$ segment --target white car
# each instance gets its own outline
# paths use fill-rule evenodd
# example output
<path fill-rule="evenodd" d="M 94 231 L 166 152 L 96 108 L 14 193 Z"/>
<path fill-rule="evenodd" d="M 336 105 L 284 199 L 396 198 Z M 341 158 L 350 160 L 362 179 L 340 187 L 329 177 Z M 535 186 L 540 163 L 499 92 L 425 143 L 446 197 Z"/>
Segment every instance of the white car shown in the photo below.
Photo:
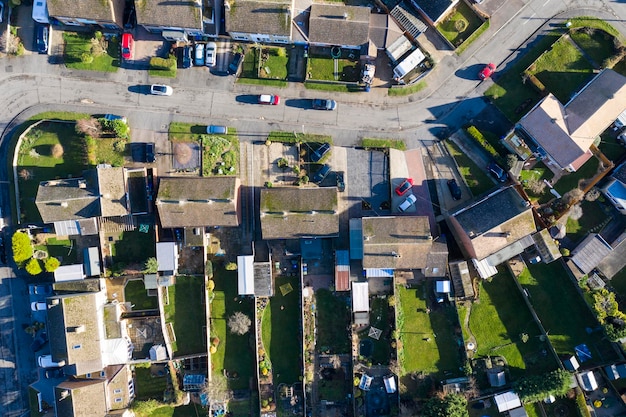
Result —
<path fill-rule="evenodd" d="M 43 355 L 38 357 L 38 363 L 40 367 L 45 368 L 55 368 L 62 367 L 65 365 L 65 361 L 63 359 L 59 362 L 54 362 L 51 355 Z"/>
<path fill-rule="evenodd" d="M 400 205 L 397 209 L 401 212 L 404 212 L 416 202 L 416 197 L 412 194 L 410 194 Z"/>
<path fill-rule="evenodd" d="M 153 95 L 167 96 L 171 96 L 173 92 L 173 91 L 172 87 L 166 85 L 154 84 L 152 84 L 150 89 L 150 93 Z"/>
<path fill-rule="evenodd" d="M 216 55 L 217 47 L 216 43 L 212 42 L 210 42 L 206 44 L 205 51 L 206 52 L 205 59 L 205 65 L 209 67 L 212 67 L 216 65 Z"/>
<path fill-rule="evenodd" d="M 34 311 L 43 311 L 47 310 L 47 306 L 46 302 L 32 302 L 31 305 L 31 310 Z"/>

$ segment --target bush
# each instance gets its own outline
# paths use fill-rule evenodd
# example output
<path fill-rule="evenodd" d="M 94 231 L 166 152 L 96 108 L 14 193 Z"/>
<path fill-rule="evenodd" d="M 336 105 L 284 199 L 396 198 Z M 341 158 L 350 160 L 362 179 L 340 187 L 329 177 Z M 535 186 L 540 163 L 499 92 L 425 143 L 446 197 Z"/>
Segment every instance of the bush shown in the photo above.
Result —
<path fill-rule="evenodd" d="M 493 146 L 489 143 L 481 132 L 474 126 L 469 126 L 466 130 L 467 134 L 473 139 L 484 149 L 491 155 L 496 159 L 500 159 L 500 155 Z"/>
<path fill-rule="evenodd" d="M 31 275 L 37 275 L 44 271 L 43 270 L 39 261 L 40 260 L 38 260 L 34 258 L 30 258 L 30 259 L 27 263 L 25 268 L 27 272 Z"/>
<path fill-rule="evenodd" d="M 33 249 L 31 244 L 30 237 L 26 233 L 20 232 L 16 232 L 12 238 L 12 244 L 13 258 L 16 263 L 20 264 L 26 261 L 32 257 L 33 253 Z"/>
<path fill-rule="evenodd" d="M 118 140 L 114 142 L 113 147 L 116 152 L 120 153 L 124 153 L 126 148 L 127 143 L 126 140 Z"/>
<path fill-rule="evenodd" d="M 172 70 L 176 67 L 176 60 L 170 58 L 152 57 L 150 60 L 150 70 L 163 70 L 165 71 Z"/>
<path fill-rule="evenodd" d="M 81 54 L 81 62 L 85 64 L 91 64 L 94 60 L 94 59 L 93 55 L 87 52 L 85 52 Z"/>
<path fill-rule="evenodd" d="M 46 272 L 54 272 L 60 266 L 60 262 L 57 258 L 53 257 L 49 257 L 45 259 L 44 264 L 44 268 Z"/>
<path fill-rule="evenodd" d="M 558 369 L 543 375 L 534 375 L 521 378 L 514 385 L 515 391 L 519 396 L 523 403 L 532 403 L 541 401 L 550 396 L 561 397 L 565 395 L 569 390 L 569 386 L 571 381 L 571 375 L 566 370 Z"/>
<path fill-rule="evenodd" d="M 211 261 L 209 259 L 205 264 L 205 275 L 209 277 L 210 280 L 213 276 L 213 265 Z"/>
<path fill-rule="evenodd" d="M 155 257 L 151 257 L 146 260 L 144 264 L 144 268 L 143 272 L 146 274 L 152 274 L 157 273 L 158 269 L 158 262 L 156 258 Z"/>
<path fill-rule="evenodd" d="M 233 271 L 237 270 L 237 264 L 233 262 L 230 262 L 226 264 L 225 269 L 229 271 Z"/>
<path fill-rule="evenodd" d="M 62 145 L 60 144 L 55 144 L 51 146 L 51 155 L 52 157 L 57 159 L 62 157 L 64 153 L 64 150 Z"/>
<path fill-rule="evenodd" d="M 213 291 L 215 288 L 215 283 L 211 278 L 208 282 L 207 287 L 209 291 Z"/>

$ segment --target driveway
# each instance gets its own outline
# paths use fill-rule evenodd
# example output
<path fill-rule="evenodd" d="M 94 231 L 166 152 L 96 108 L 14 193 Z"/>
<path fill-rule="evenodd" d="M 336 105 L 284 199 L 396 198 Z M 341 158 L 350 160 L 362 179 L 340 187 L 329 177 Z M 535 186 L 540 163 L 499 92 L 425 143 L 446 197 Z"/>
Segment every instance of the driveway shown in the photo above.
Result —
<path fill-rule="evenodd" d="M 349 210 L 349 214 L 350 218 L 355 218 L 385 214 L 389 214 L 390 210 L 381 209 L 381 204 L 390 200 L 389 168 L 387 156 L 383 152 L 377 151 L 370 151 L 361 149 L 349 148 L 346 149 L 347 159 L 350 163 L 350 169 L 347 173 L 346 183 L 351 184 L 347 190 L 351 204 Z"/>

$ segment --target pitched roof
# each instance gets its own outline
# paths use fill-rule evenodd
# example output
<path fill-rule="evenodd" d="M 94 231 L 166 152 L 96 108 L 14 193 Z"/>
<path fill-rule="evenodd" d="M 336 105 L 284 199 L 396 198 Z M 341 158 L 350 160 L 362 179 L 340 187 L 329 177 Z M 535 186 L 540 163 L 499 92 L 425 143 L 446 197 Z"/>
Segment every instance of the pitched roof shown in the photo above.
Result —
<path fill-rule="evenodd" d="M 434 22 L 438 21 L 443 15 L 452 5 L 457 2 L 454 0 L 410 0 L 410 2 L 416 7 L 420 9 Z"/>
<path fill-rule="evenodd" d="M 55 296 L 48 299 L 47 321 L 51 352 L 52 356 L 55 361 L 65 360 L 66 364 L 65 369 L 66 374 L 81 375 L 91 372 L 100 371 L 103 367 L 100 345 L 101 327 L 98 318 L 98 312 L 97 297 L 95 293 L 88 293 L 84 294 L 72 294 Z"/>
<path fill-rule="evenodd" d="M 573 163 L 585 153 L 598 135 L 608 127 L 626 108 L 626 78 L 612 70 L 606 68 L 595 77 L 573 98 L 566 105 L 562 105 L 554 95 L 550 94 L 546 97 L 525 116 L 520 120 L 519 124 L 563 169 Z"/>
<path fill-rule="evenodd" d="M 207 226 L 239 226 L 238 199 L 240 182 L 237 177 L 227 176 L 201 178 L 197 177 L 164 177 L 160 179 L 156 203 L 162 228 Z"/>
<path fill-rule="evenodd" d="M 123 17 L 123 13 L 125 5 L 125 0 L 109 0 L 105 1 L 99 0 L 82 0 L 78 1 L 56 0 L 47 0 L 47 6 L 49 15 L 55 17 L 80 18 L 98 21 L 105 21 L 116 22 L 121 28 Z"/>
<path fill-rule="evenodd" d="M 101 212 L 100 210 L 99 197 L 96 180 L 90 175 L 85 175 L 84 178 L 76 178 L 57 180 L 44 181 L 39 184 L 36 200 L 35 202 L 44 223 L 66 220 L 82 219 L 99 216 Z"/>
<path fill-rule="evenodd" d="M 309 21 L 309 42 L 314 43 L 333 45 L 361 46 L 369 41 L 370 9 L 367 7 L 342 5 L 338 4 L 312 4 Z"/>
<path fill-rule="evenodd" d="M 137 24 L 145 26 L 160 26 L 168 28 L 177 28 L 202 29 L 201 15 L 202 11 L 197 2 L 193 0 L 170 0 L 166 1 L 150 0 L 136 0 L 135 4 Z"/>
<path fill-rule="evenodd" d="M 469 257 L 481 260 L 536 231 L 536 227 L 530 205 L 517 192 L 513 186 L 502 188 L 492 193 L 451 215 L 448 219 L 452 231 L 456 236 L 458 241 Z"/>
<path fill-rule="evenodd" d="M 615 168 L 612 173 L 611 176 L 623 184 L 626 185 L 626 161 Z"/>
<path fill-rule="evenodd" d="M 54 388 L 55 398 L 55 410 L 57 416 L 70 417 L 103 417 L 107 412 L 106 397 L 105 380 L 81 379 L 76 380 L 67 380 L 59 384 Z"/>
<path fill-rule="evenodd" d="M 612 278 L 626 266 L 626 233 L 623 233 L 616 241 L 611 244 L 613 250 L 603 259 L 598 263 L 597 267 L 603 275 L 609 279 Z"/>
<path fill-rule="evenodd" d="M 291 36 L 291 32 L 292 28 L 290 10 L 291 0 L 262 1 L 236 0 L 231 2 L 230 8 L 225 10 L 226 32 L 236 32 L 273 35 L 286 36 Z"/>
<path fill-rule="evenodd" d="M 398 217 L 370 217 L 362 218 L 363 248 L 363 268 L 422 269 L 426 267 L 428 255 L 432 247 L 432 240 L 428 216 L 400 216 Z"/>
<path fill-rule="evenodd" d="M 286 187 L 282 188 L 266 188 L 261 190 L 260 203 L 260 210 L 262 235 L 265 240 L 278 239 L 286 239 L 306 237 L 321 237 L 336 236 L 339 231 L 337 192 L 337 187 L 301 188 Z"/>
<path fill-rule="evenodd" d="M 129 214 L 129 205 L 127 199 L 125 175 L 123 167 L 106 167 L 104 168 L 97 168 L 97 181 L 99 189 L 100 197 L 101 214 L 103 217 L 114 216 L 123 216 Z"/>
<path fill-rule="evenodd" d="M 587 236 L 574 250 L 571 255 L 571 260 L 583 273 L 587 274 L 597 267 L 598 265 L 612 250 L 611 246 L 598 234 L 593 233 Z"/>

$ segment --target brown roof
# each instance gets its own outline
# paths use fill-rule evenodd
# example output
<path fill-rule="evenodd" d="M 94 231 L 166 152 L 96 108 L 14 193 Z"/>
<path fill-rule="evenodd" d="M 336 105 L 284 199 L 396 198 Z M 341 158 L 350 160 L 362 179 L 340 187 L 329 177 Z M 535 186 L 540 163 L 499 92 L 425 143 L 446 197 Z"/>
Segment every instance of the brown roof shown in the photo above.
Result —
<path fill-rule="evenodd" d="M 56 416 L 71 417 L 101 417 L 105 415 L 107 411 L 105 385 L 105 380 L 79 379 L 77 380 L 67 380 L 59 384 L 54 388 Z"/>
<path fill-rule="evenodd" d="M 309 21 L 309 42 L 314 43 L 332 45 L 360 46 L 368 42 L 369 38 L 370 12 L 369 7 L 338 5 L 340 4 L 312 4 Z"/>
<path fill-rule="evenodd" d="M 48 302 L 47 321 L 51 352 L 54 361 L 66 360 L 65 373 L 72 375 L 81 375 L 102 370 L 103 366 L 100 347 L 100 331 L 97 317 L 98 309 L 95 292 L 85 294 L 72 294 L 49 297 Z"/>
<path fill-rule="evenodd" d="M 260 210 L 262 235 L 265 240 L 276 239 L 288 239 L 304 237 L 319 237 L 336 236 L 339 230 L 337 198 L 337 187 L 304 188 L 285 187 L 283 188 L 266 188 L 261 190 Z"/>
<path fill-rule="evenodd" d="M 128 386 L 129 386 L 128 382 L 131 376 L 131 373 L 128 365 L 118 365 L 114 366 L 107 366 L 105 369 L 106 376 L 108 381 L 107 388 L 107 395 L 109 399 L 109 407 L 114 410 L 121 409 L 128 407 L 131 399 L 129 395 Z M 122 402 L 115 402 L 116 398 L 121 398 Z M 115 391 L 119 389 L 119 393 Z"/>
<path fill-rule="evenodd" d="M 155 0 L 136 0 L 136 12 L 137 24 L 145 26 L 160 26 L 165 28 L 202 29 L 201 15 L 202 11 L 197 2 L 193 0 L 169 0 L 165 1 Z"/>
<path fill-rule="evenodd" d="M 573 163 L 587 151 L 597 136 L 609 126 L 626 108 L 626 78 L 612 70 L 606 69 L 601 72 L 593 79 L 567 104 L 563 105 L 550 93 L 518 123 L 563 169 Z"/>
<path fill-rule="evenodd" d="M 238 206 L 240 181 L 237 177 L 227 176 L 201 178 L 197 177 L 160 177 L 159 186 L 156 202 L 161 224 L 163 228 L 210 226 L 239 226 Z"/>
<path fill-rule="evenodd" d="M 61 18 L 81 18 L 103 22 L 113 22 L 122 28 L 123 13 L 125 5 L 125 0 L 82 0 L 78 1 L 58 0 L 48 0 L 47 5 L 48 11 L 50 16 Z"/>
<path fill-rule="evenodd" d="M 225 9 L 225 23 L 227 32 L 235 32 L 284 36 L 290 36 L 292 28 L 290 12 L 291 1 L 287 0 L 267 1 L 258 1 L 236 0 L 230 2 L 230 9 Z"/>
<path fill-rule="evenodd" d="M 113 216 L 123 216 L 129 214 L 126 187 L 124 168 L 120 167 L 110 167 L 106 168 L 98 168 L 97 173 L 100 196 L 101 215 L 104 217 Z"/>
<path fill-rule="evenodd" d="M 48 223 L 57 221 L 83 219 L 98 216 L 102 213 L 100 212 L 99 195 L 96 180 L 89 176 L 83 178 L 78 178 L 44 181 L 39 184 L 36 200 L 35 202 L 44 223 Z"/>
<path fill-rule="evenodd" d="M 428 216 L 401 216 L 399 217 L 370 217 L 362 218 L 363 248 L 363 268 L 424 269 L 427 264 L 427 259 L 432 247 L 432 239 Z"/>

